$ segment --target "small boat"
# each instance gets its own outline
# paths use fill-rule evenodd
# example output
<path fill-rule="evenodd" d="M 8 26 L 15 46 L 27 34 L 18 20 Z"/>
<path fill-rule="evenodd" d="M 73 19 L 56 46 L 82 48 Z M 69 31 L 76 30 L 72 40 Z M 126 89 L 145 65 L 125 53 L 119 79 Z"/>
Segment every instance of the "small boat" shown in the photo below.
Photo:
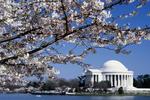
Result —
<path fill-rule="evenodd" d="M 41 95 L 36 95 L 36 97 L 41 97 Z"/>

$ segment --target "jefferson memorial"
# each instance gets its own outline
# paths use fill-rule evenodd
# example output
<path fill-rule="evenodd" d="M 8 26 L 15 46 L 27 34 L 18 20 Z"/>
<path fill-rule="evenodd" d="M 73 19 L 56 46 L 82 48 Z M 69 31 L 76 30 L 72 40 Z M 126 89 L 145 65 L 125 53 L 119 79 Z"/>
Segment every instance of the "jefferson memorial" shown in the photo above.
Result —
<path fill-rule="evenodd" d="M 129 70 L 120 62 L 116 60 L 108 60 L 110 61 L 106 61 L 101 68 L 97 69 L 87 69 L 87 71 L 85 73 L 85 84 L 87 85 L 94 86 L 94 83 L 97 83 L 103 81 L 109 81 L 111 85 L 112 88 L 114 88 L 118 89 L 119 87 L 123 87 L 124 90 L 141 91 L 141 92 L 146 91 L 150 91 L 150 89 L 142 89 L 144 88 L 139 89 L 134 87 L 133 84 L 133 74 L 134 72 Z"/>

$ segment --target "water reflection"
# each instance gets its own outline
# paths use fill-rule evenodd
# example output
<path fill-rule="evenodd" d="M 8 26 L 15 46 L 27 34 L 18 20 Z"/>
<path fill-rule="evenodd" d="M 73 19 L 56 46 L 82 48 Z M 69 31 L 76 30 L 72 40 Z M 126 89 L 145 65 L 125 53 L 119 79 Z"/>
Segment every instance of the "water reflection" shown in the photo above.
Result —
<path fill-rule="evenodd" d="M 134 100 L 134 96 L 100 96 L 98 97 L 91 97 L 91 100 Z"/>
<path fill-rule="evenodd" d="M 22 94 L 0 94 L 0 100 L 150 100 L 150 96 L 67 96 L 63 95 L 65 96 L 53 95 L 38 95 Z"/>

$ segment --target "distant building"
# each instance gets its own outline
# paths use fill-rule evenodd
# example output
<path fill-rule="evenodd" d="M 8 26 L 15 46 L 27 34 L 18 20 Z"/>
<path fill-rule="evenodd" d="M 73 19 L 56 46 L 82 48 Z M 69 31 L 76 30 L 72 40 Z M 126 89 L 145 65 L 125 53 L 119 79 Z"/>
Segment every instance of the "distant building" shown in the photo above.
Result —
<path fill-rule="evenodd" d="M 88 69 L 85 73 L 85 78 L 86 76 L 85 83 L 87 85 L 94 86 L 94 83 L 97 83 L 103 81 L 109 81 L 111 85 L 112 88 L 116 88 L 117 89 L 121 87 L 123 87 L 124 90 L 133 91 L 149 91 L 150 93 L 150 89 L 138 89 L 133 86 L 133 74 L 134 72 L 129 70 L 120 62 L 116 60 L 110 60 L 106 62 L 105 62 L 101 68 L 99 69 Z"/>

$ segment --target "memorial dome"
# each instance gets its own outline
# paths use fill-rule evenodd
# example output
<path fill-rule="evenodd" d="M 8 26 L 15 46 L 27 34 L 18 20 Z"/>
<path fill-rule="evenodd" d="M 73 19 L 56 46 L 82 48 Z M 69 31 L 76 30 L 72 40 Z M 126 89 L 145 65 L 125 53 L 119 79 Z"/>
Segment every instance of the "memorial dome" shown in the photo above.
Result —
<path fill-rule="evenodd" d="M 110 60 L 106 62 L 105 62 L 102 67 L 101 70 L 104 72 L 127 72 L 128 70 L 122 63 L 116 60 Z"/>

